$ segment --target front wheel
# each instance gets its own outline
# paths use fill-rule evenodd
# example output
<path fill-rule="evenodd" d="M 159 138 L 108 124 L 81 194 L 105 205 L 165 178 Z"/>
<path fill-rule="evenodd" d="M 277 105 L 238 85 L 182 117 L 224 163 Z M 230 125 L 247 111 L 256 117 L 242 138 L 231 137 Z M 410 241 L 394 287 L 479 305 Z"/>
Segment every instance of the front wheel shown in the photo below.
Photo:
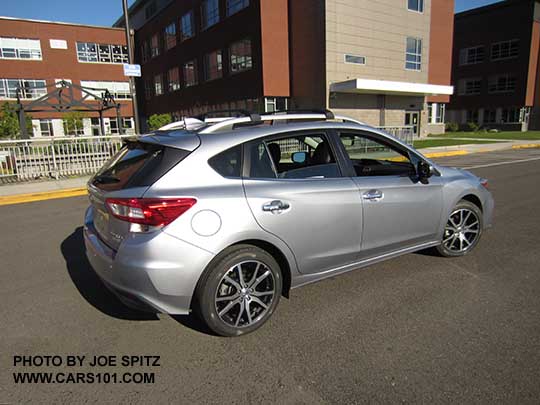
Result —
<path fill-rule="evenodd" d="M 212 331 L 223 336 L 236 336 L 254 331 L 264 324 L 273 313 L 279 302 L 282 286 L 282 279 L 279 266 L 275 259 L 265 251 L 254 246 L 248 245 L 239 245 L 229 249 L 208 268 L 196 292 L 196 298 L 197 312 Z"/>
<path fill-rule="evenodd" d="M 475 204 L 465 200 L 461 200 L 453 210 L 448 219 L 443 235 L 441 243 L 437 248 L 439 254 L 445 257 L 454 257 L 466 255 L 478 244 L 481 236 L 483 227 L 482 212 Z"/>

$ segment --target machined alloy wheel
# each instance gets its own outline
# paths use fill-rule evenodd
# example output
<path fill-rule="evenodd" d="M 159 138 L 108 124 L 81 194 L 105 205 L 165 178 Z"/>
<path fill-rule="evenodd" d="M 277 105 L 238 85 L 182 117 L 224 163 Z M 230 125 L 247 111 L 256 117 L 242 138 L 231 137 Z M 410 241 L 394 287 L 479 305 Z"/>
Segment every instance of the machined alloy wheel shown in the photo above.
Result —
<path fill-rule="evenodd" d="M 227 249 L 215 258 L 205 271 L 198 284 L 195 296 L 194 309 L 213 332 L 225 336 L 236 336 L 253 331 L 261 326 L 270 317 L 277 306 L 282 292 L 282 279 L 280 267 L 274 258 L 267 252 L 255 246 L 247 245 L 237 245 Z"/>
<path fill-rule="evenodd" d="M 252 325 L 262 318 L 269 309 L 276 294 L 274 276 L 267 266 L 262 262 L 255 260 L 244 261 L 232 266 L 222 278 L 216 292 L 215 301 L 216 311 L 221 320 L 231 326 L 238 327 L 246 327 Z"/>
<path fill-rule="evenodd" d="M 446 224 L 441 244 L 438 249 L 443 256 L 461 256 L 466 254 L 475 247 L 479 240 L 482 232 L 482 214 L 477 206 L 467 201 L 460 201 L 450 215 Z"/>

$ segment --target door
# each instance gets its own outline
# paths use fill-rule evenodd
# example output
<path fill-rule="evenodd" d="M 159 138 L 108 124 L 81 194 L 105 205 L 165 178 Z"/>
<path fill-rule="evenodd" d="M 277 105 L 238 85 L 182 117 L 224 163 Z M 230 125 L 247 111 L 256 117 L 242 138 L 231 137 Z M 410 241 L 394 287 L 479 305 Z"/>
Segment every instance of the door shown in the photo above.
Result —
<path fill-rule="evenodd" d="M 357 186 L 363 202 L 363 235 L 360 258 L 367 258 L 432 241 L 437 240 L 442 211 L 442 184 L 438 176 L 431 177 L 428 184 L 423 184 L 417 180 L 415 166 L 420 158 L 403 147 L 379 135 L 366 132 L 349 131 L 340 133 L 339 137 L 352 166 L 353 179 Z"/>
<path fill-rule="evenodd" d="M 419 135 L 420 123 L 420 115 L 418 111 L 410 111 L 405 113 L 405 125 L 408 126 L 412 126 L 413 130 L 413 136 L 416 137 Z"/>
<path fill-rule="evenodd" d="M 356 261 L 360 250 L 362 223 L 362 202 L 355 182 L 349 177 L 342 177 L 340 165 L 336 162 L 334 149 L 325 133 L 315 133 L 297 132 L 275 137 L 270 137 L 244 146 L 244 184 L 247 201 L 254 216 L 261 228 L 283 240 L 292 250 L 301 273 L 315 273 L 335 268 Z"/>

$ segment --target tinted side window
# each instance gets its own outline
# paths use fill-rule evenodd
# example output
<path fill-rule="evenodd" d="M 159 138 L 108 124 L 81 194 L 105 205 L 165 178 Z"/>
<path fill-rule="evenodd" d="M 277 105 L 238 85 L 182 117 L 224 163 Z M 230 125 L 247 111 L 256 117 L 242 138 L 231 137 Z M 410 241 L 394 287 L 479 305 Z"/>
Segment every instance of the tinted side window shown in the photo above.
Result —
<path fill-rule="evenodd" d="M 241 145 L 239 145 L 222 152 L 209 160 L 209 165 L 217 172 L 224 177 L 241 177 Z"/>
<path fill-rule="evenodd" d="M 341 133 L 340 138 L 348 155 L 352 162 L 357 176 L 381 176 L 402 175 L 404 176 L 414 174 L 415 170 L 407 152 L 381 140 L 355 133 Z"/>
<path fill-rule="evenodd" d="M 329 142 L 324 134 L 303 134 L 298 135 L 262 141 L 258 143 L 251 144 L 250 149 L 251 164 L 250 177 L 255 178 L 306 179 L 311 178 L 332 178 L 341 177 L 340 171 Z"/>

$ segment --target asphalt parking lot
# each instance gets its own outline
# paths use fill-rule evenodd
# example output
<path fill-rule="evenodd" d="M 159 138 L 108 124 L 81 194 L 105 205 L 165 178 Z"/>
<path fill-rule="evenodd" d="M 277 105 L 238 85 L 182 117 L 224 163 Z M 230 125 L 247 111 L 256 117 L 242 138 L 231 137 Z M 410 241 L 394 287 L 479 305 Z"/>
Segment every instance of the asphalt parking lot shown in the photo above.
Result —
<path fill-rule="evenodd" d="M 540 403 L 540 150 L 522 150 L 441 159 L 441 163 L 466 167 L 488 179 L 496 201 L 494 228 L 486 232 L 478 248 L 465 258 L 445 259 L 425 253 L 411 254 L 292 291 L 290 300 L 283 299 L 272 319 L 259 331 L 241 338 L 229 339 L 209 335 L 201 325 L 189 317 L 153 316 L 127 309 L 110 294 L 92 272 L 84 256 L 81 224 L 87 198 L 80 197 L 0 207 L 1 341 L 2 376 L 0 383 L 0 402 L 111 403 L 319 403 Z M 13 383 L 14 371 L 69 371 L 69 367 L 14 367 L 14 355 L 160 355 L 154 384 L 81 383 L 77 384 Z M 125 367 L 105 367 L 104 371 L 126 371 Z M 148 371 L 146 367 L 135 367 L 135 371 Z"/>

